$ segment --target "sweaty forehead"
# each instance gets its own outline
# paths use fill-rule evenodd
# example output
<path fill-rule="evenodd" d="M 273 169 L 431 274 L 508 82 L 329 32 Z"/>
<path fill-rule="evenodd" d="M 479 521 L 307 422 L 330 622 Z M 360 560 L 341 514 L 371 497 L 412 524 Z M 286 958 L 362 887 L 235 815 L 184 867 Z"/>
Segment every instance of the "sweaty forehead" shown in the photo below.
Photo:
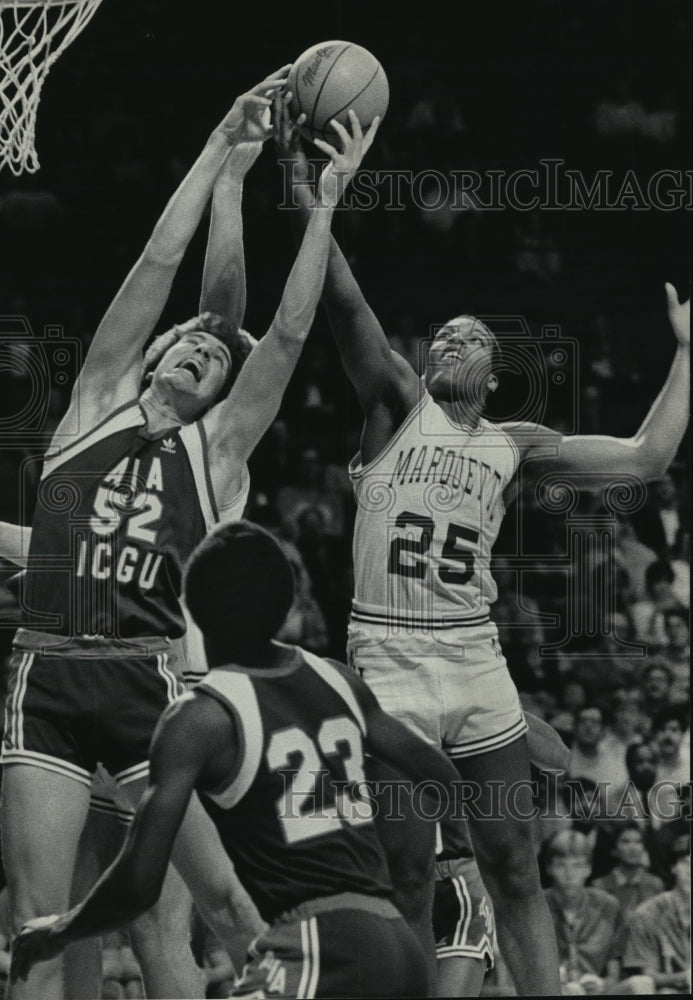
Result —
<path fill-rule="evenodd" d="M 479 337 L 492 347 L 495 343 L 495 339 L 485 325 L 479 320 L 473 317 L 463 315 L 454 318 L 446 322 L 444 327 L 439 330 L 437 335 L 449 336 L 453 335 L 462 336 L 474 335 Z"/>

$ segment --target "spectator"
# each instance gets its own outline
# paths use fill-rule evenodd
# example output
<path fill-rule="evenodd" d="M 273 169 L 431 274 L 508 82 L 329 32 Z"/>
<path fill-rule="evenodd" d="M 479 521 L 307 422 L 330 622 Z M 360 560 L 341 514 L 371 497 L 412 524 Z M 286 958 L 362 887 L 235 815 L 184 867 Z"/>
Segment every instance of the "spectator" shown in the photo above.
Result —
<path fill-rule="evenodd" d="M 551 836 L 546 848 L 547 870 L 552 884 L 545 894 L 553 919 L 557 937 L 563 982 L 579 982 L 584 975 L 600 977 L 599 992 L 608 992 L 604 987 L 604 979 L 616 981 L 619 976 L 619 948 L 622 931 L 622 918 L 618 902 L 614 897 L 597 888 L 585 886 L 591 870 L 591 848 L 589 839 L 577 830 L 566 830 Z"/>
<path fill-rule="evenodd" d="M 680 529 L 683 527 L 679 511 L 680 500 L 676 484 L 671 474 L 668 474 L 649 486 L 647 500 L 642 509 L 633 515 L 633 521 L 638 537 L 643 544 L 654 551 L 661 560 L 670 560 Z"/>
<path fill-rule="evenodd" d="M 651 718 L 658 710 L 667 705 L 672 701 L 671 695 L 673 682 L 673 673 L 663 658 L 652 658 L 642 674 L 641 683 L 646 714 Z"/>
<path fill-rule="evenodd" d="M 568 674 L 564 679 L 559 691 L 559 704 L 557 712 L 550 716 L 547 721 L 558 731 L 562 738 L 570 743 L 573 736 L 576 714 L 585 705 L 587 698 L 584 684 Z"/>
<path fill-rule="evenodd" d="M 338 537 L 344 534 L 345 526 L 345 514 L 343 497 L 326 483 L 326 471 L 315 448 L 304 448 L 299 457 L 295 484 L 282 486 L 277 493 L 276 506 L 284 523 L 296 533 L 298 518 L 303 510 L 308 507 L 317 507 L 323 514 L 326 534 Z"/>
<path fill-rule="evenodd" d="M 690 909 L 690 836 L 680 837 L 674 846 L 672 867 L 675 880 L 674 889 L 661 893 L 639 905 L 631 917 L 627 927 L 622 967 L 627 973 L 651 976 L 654 992 L 673 992 L 691 994 Z"/>
<path fill-rule="evenodd" d="M 317 654 L 325 653 L 327 645 L 327 629 L 323 615 L 313 595 L 310 578 L 300 553 L 294 544 L 282 536 L 281 532 L 273 531 L 294 571 L 295 588 L 294 602 L 285 622 L 277 636 L 278 640 L 289 643 L 295 643 Z"/>
<path fill-rule="evenodd" d="M 664 612 L 664 627 L 667 638 L 664 654 L 673 674 L 673 683 L 671 693 L 671 701 L 687 701 L 690 694 L 690 648 L 689 617 L 687 612 L 680 608 L 674 608 Z"/>
<path fill-rule="evenodd" d="M 346 641 L 346 624 L 351 604 L 351 588 L 347 586 L 347 570 L 351 555 L 344 539 L 327 534 L 323 512 L 319 507 L 305 507 L 298 518 L 298 535 L 296 543 L 312 582 L 312 589 L 327 626 L 329 637 L 328 655 L 343 660 Z"/>
<path fill-rule="evenodd" d="M 665 613 L 675 610 L 683 610 L 673 591 L 674 573 L 669 563 L 665 561 L 657 561 L 647 568 L 645 575 L 646 598 L 633 604 L 631 608 L 631 616 L 634 626 L 636 641 L 641 641 L 660 650 L 666 646 L 668 638 L 665 629 Z"/>
<path fill-rule="evenodd" d="M 690 779 L 690 764 L 689 755 L 685 747 L 684 738 L 688 728 L 688 707 L 686 703 L 677 703 L 661 708 L 652 721 L 652 735 L 658 750 L 658 759 L 656 771 L 656 783 L 663 783 L 657 793 L 657 807 L 663 818 L 674 818 L 681 808 L 681 789 Z"/>
<path fill-rule="evenodd" d="M 646 598 L 645 583 L 645 574 L 648 567 L 657 560 L 656 553 L 639 540 L 632 522 L 628 517 L 622 516 L 617 519 L 618 528 L 616 539 L 616 558 L 620 561 L 627 571 L 630 584 L 631 597 L 635 600 L 642 600 Z"/>
<path fill-rule="evenodd" d="M 616 862 L 610 873 L 592 882 L 593 887 L 609 893 L 617 899 L 623 916 L 627 917 L 638 905 L 663 890 L 664 886 L 661 879 L 649 872 L 650 863 L 640 826 L 634 821 L 628 821 L 616 827 L 613 840 L 612 855 Z"/>
<path fill-rule="evenodd" d="M 568 772 L 571 778 L 587 778 L 596 783 L 600 793 L 601 804 L 605 808 L 610 808 L 620 800 L 628 778 L 625 762 L 625 752 L 614 754 L 614 746 L 604 741 L 603 713 L 599 705 L 587 704 L 576 715 L 570 762 Z"/>

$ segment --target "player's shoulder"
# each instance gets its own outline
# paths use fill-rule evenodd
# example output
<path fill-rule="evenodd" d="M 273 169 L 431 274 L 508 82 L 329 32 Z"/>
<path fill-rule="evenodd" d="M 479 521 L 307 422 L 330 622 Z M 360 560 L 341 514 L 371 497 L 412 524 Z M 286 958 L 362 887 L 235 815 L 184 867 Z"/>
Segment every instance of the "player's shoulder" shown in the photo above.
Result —
<path fill-rule="evenodd" d="M 528 421 L 504 421 L 495 425 L 511 440 L 518 450 L 521 459 L 526 458 L 533 452 L 548 447 L 555 447 L 560 441 L 563 435 L 558 431 L 541 424 Z"/>
<path fill-rule="evenodd" d="M 355 668 L 341 661 L 331 658 L 323 658 L 325 662 L 331 667 L 346 681 L 356 697 L 361 709 L 368 712 L 372 705 L 373 695 L 368 687 L 358 674 Z"/>
<path fill-rule="evenodd" d="M 180 741 L 189 746 L 203 744 L 211 740 L 217 733 L 223 737 L 225 730 L 233 725 L 229 714 L 217 698 L 203 696 L 212 693 L 201 684 L 182 694 L 167 706 L 161 715 L 156 734 L 159 740 Z"/>

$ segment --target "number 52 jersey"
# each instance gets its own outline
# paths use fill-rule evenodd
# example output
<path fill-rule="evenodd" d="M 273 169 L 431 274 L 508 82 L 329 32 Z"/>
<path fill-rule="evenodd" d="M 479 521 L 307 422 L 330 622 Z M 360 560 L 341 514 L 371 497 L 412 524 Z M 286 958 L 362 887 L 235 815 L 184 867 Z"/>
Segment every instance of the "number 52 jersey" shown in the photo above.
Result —
<path fill-rule="evenodd" d="M 513 441 L 499 426 L 482 419 L 476 429 L 453 423 L 430 395 L 426 392 L 381 453 L 365 466 L 358 455 L 350 462 L 349 470 L 357 505 L 353 547 L 355 590 L 352 614 L 353 621 L 418 628 L 483 624 L 488 621 L 489 607 L 498 593 L 490 572 L 490 557 L 505 511 L 502 495 L 517 469 L 519 454 Z"/>

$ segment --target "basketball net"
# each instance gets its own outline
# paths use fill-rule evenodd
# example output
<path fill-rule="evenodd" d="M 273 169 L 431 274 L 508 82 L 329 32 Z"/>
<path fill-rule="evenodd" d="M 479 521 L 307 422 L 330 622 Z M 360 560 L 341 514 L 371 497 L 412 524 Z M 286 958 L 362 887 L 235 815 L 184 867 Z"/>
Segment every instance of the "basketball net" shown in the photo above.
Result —
<path fill-rule="evenodd" d="M 14 175 L 37 172 L 39 164 L 35 146 L 35 127 L 42 86 L 50 68 L 59 56 L 89 22 L 103 0 L 0 0 L 0 169 L 7 165 Z"/>

